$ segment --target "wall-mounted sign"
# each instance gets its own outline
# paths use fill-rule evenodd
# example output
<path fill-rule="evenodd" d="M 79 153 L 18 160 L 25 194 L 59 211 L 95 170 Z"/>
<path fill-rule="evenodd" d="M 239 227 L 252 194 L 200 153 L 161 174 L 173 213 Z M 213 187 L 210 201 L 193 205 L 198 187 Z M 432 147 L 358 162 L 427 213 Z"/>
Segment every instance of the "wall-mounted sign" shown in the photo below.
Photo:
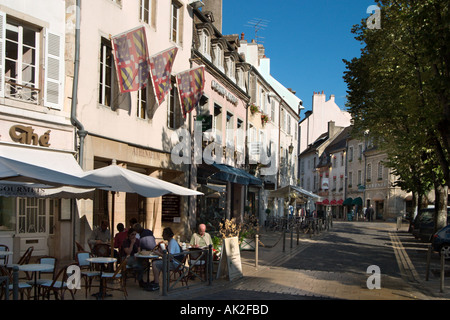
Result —
<path fill-rule="evenodd" d="M 238 99 L 233 95 L 229 92 L 217 82 L 214 80 L 212 80 L 211 84 L 211 88 L 221 95 L 225 97 L 230 102 L 235 105 L 237 105 L 238 101 Z"/>
<path fill-rule="evenodd" d="M 28 127 L 21 125 L 15 125 L 10 128 L 9 133 L 12 140 L 21 144 L 38 145 L 45 147 L 49 147 L 50 134 L 51 130 L 49 130 L 39 137 L 38 134 L 34 133 L 34 129 L 32 127 Z"/>

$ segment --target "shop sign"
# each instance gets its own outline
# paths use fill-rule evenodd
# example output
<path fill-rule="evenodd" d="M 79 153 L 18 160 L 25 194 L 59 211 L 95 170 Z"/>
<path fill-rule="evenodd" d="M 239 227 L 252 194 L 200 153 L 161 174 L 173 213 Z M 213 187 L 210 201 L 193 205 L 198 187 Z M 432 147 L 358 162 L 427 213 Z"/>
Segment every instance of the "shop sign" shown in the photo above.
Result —
<path fill-rule="evenodd" d="M 28 127 L 21 125 L 15 125 L 10 128 L 9 132 L 11 139 L 15 142 L 21 143 L 22 144 L 35 145 L 35 146 L 39 145 L 43 147 L 50 147 L 49 139 L 50 141 L 50 134 L 51 130 L 49 130 L 39 137 L 34 131 L 33 127 Z"/>
<path fill-rule="evenodd" d="M 233 95 L 229 92 L 217 82 L 214 80 L 212 80 L 211 84 L 211 88 L 221 95 L 222 96 L 226 97 L 226 99 L 230 102 L 235 105 L 237 105 L 238 101 L 238 99 Z"/>

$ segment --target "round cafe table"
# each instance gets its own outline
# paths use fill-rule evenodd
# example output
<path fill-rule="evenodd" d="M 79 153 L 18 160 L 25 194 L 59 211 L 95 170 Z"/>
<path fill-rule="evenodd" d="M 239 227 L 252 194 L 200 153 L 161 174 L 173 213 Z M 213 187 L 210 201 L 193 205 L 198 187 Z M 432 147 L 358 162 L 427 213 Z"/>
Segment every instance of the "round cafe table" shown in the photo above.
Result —
<path fill-rule="evenodd" d="M 138 253 L 134 255 L 136 256 L 134 257 L 141 259 L 145 259 L 149 260 L 149 263 L 147 268 L 147 283 L 149 283 L 149 275 L 150 271 L 151 263 L 154 259 L 158 259 L 162 257 L 154 253 L 146 254 Z"/>
<path fill-rule="evenodd" d="M 13 251 L 5 251 L 1 250 L 0 253 L 0 258 L 2 259 L 6 257 L 11 256 L 13 255 Z"/>
<path fill-rule="evenodd" d="M 98 293 L 93 295 L 97 297 L 97 299 L 103 299 L 106 295 L 103 291 L 103 281 L 102 276 L 105 263 L 106 264 L 113 263 L 117 261 L 117 259 L 116 258 L 106 257 L 91 257 L 93 258 L 88 258 L 85 260 L 91 263 L 101 264 L 100 273 L 100 288 Z"/>
<path fill-rule="evenodd" d="M 49 264 L 25 264 L 23 265 L 18 265 L 19 270 L 21 271 L 28 272 L 32 272 L 34 277 L 34 299 L 36 300 L 38 299 L 37 290 L 37 272 L 47 271 L 53 269 L 54 267 L 53 265 Z"/>

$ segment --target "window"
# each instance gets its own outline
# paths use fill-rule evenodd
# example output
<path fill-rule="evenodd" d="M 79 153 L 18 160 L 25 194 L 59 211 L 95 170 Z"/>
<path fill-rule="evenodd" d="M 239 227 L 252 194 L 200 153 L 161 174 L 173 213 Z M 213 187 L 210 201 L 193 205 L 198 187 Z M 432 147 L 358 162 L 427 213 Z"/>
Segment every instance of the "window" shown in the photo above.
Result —
<path fill-rule="evenodd" d="M 5 44 L 6 48 L 5 57 L 5 92 L 7 97 L 34 103 L 38 103 L 39 99 L 39 69 L 38 65 L 39 61 L 39 32 L 33 28 L 13 22 L 8 19 L 6 26 L 6 33 Z"/>
<path fill-rule="evenodd" d="M 353 184 L 353 172 L 349 172 L 348 175 L 348 187 L 351 188 Z"/>
<path fill-rule="evenodd" d="M 211 60 L 210 48 L 211 46 L 210 41 L 210 37 L 209 33 L 206 29 L 202 29 L 198 31 L 199 35 L 200 43 L 200 47 L 199 49 L 201 54 L 207 58 L 207 59 Z"/>
<path fill-rule="evenodd" d="M 364 145 L 360 144 L 358 146 L 358 160 L 362 160 L 363 152 L 363 146 Z"/>
<path fill-rule="evenodd" d="M 226 119 L 226 138 L 227 146 L 231 147 L 232 146 L 234 145 L 233 122 L 233 114 L 227 112 Z"/>
<path fill-rule="evenodd" d="M 275 112 L 276 107 L 275 105 L 275 101 L 273 98 L 271 101 L 271 121 L 275 123 L 275 114 L 276 110 Z"/>
<path fill-rule="evenodd" d="M 170 40 L 176 43 L 180 43 L 180 34 L 181 22 L 180 24 L 181 18 L 181 6 L 178 2 L 174 1 L 172 1 L 171 10 L 171 25 Z"/>
<path fill-rule="evenodd" d="M 147 106 L 147 88 L 143 88 L 137 91 L 137 117 L 142 119 L 146 119 L 147 117 L 147 112 L 146 114 Z"/>
<path fill-rule="evenodd" d="M 381 161 L 379 162 L 378 163 L 378 180 L 382 180 L 383 178 L 383 165 Z"/>
<path fill-rule="evenodd" d="M 61 110 L 63 105 L 64 65 L 64 36 L 58 33 L 54 33 L 48 29 L 30 25 L 0 11 L 0 97 L 4 97 L 38 105 L 42 104 L 46 107 Z"/>
<path fill-rule="evenodd" d="M 366 178 L 368 182 L 370 182 L 372 178 L 372 166 L 369 162 L 369 164 L 367 164 L 367 169 Z"/>
<path fill-rule="evenodd" d="M 360 170 L 358 170 L 358 185 L 362 185 L 362 171 Z"/>
<path fill-rule="evenodd" d="M 350 148 L 349 146 L 348 157 L 348 161 L 351 162 L 353 161 L 353 146 L 351 146 Z"/>
<path fill-rule="evenodd" d="M 223 49 L 221 45 L 219 44 L 215 44 L 214 46 L 213 44 L 214 58 L 214 62 L 213 60 L 214 65 L 218 67 L 219 69 L 223 71 L 224 65 L 224 58 Z"/>
<path fill-rule="evenodd" d="M 112 86 L 114 77 L 113 56 L 112 49 L 109 41 L 103 38 L 102 38 L 101 42 L 100 59 L 100 68 L 99 91 L 99 103 L 103 105 L 111 107 L 112 106 L 113 94 Z"/>
<path fill-rule="evenodd" d="M 239 119 L 237 119 L 237 129 L 236 146 L 238 151 L 242 152 L 244 151 L 245 135 L 244 124 L 243 120 Z"/>
<path fill-rule="evenodd" d="M 287 129 L 286 131 L 288 135 L 291 135 L 291 117 L 288 113 L 287 116 Z"/>
<path fill-rule="evenodd" d="M 175 80 L 172 80 L 172 88 L 170 91 L 170 93 L 168 105 L 168 127 L 172 129 L 177 129 L 182 126 L 184 121 L 183 118 L 181 110 L 181 105 L 179 100 L 178 89 L 175 83 Z"/>
<path fill-rule="evenodd" d="M 235 79 L 235 63 L 234 59 L 230 56 L 225 58 L 226 66 L 226 75 L 231 79 Z"/>
<path fill-rule="evenodd" d="M 151 10 L 151 0 L 140 0 L 140 20 L 148 24 L 150 24 L 151 21 L 150 21 L 152 13 Z"/>
<path fill-rule="evenodd" d="M 54 230 L 53 228 L 55 217 L 59 209 L 59 200 L 53 199 L 25 198 L 18 198 L 18 228 L 17 232 L 21 234 L 37 234 L 35 233 L 43 234 L 47 233 L 52 235 Z"/>

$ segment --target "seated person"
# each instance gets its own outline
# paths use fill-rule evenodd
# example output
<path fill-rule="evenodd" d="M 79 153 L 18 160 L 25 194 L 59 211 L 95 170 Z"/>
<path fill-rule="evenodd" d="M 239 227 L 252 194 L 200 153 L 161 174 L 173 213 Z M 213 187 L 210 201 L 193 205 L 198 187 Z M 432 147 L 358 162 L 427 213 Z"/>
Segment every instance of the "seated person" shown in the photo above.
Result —
<path fill-rule="evenodd" d="M 127 230 L 125 230 L 124 225 L 121 223 L 120 222 L 117 226 L 117 230 L 120 231 L 115 235 L 114 240 L 114 248 L 118 249 L 119 253 L 123 252 L 122 251 L 122 244 L 125 239 L 127 239 L 128 235 Z"/>
<path fill-rule="evenodd" d="M 137 275 L 137 279 L 141 287 L 145 287 L 146 285 L 143 280 L 144 268 L 143 264 L 141 259 L 136 258 L 135 255 L 140 251 L 139 246 L 139 239 L 136 239 L 137 232 L 132 228 L 130 228 L 127 233 L 127 239 L 124 240 L 122 244 L 123 254 L 123 259 L 127 258 L 127 266 L 132 268 L 136 271 Z"/>
<path fill-rule="evenodd" d="M 194 247 L 198 248 L 199 247 L 205 247 L 211 245 L 212 245 L 212 240 L 210 235 L 206 231 L 206 225 L 201 223 L 198 227 L 198 233 L 194 233 L 191 238 L 190 244 Z"/>
<path fill-rule="evenodd" d="M 109 230 L 108 229 L 108 225 L 107 221 L 103 220 L 101 223 L 100 227 L 96 229 L 91 233 L 91 237 L 89 238 L 88 243 L 92 249 L 96 244 L 110 244 L 111 239 L 111 235 Z"/>
<path fill-rule="evenodd" d="M 177 241 L 173 238 L 175 233 L 168 227 L 163 230 L 163 239 L 168 241 L 167 251 L 175 257 L 169 263 L 169 270 L 173 270 L 179 265 L 181 258 L 175 255 L 181 253 L 181 249 Z M 152 266 L 153 268 L 154 281 L 149 285 L 148 290 L 152 291 L 159 290 L 159 276 L 163 266 L 163 261 L 161 260 L 154 261 Z M 158 251 L 155 251 L 155 253 L 162 256 L 162 250 Z"/>
<path fill-rule="evenodd" d="M 133 228 L 139 234 L 140 246 L 141 250 L 148 250 L 150 251 L 154 249 L 156 245 L 156 241 L 152 231 L 148 229 L 144 229 L 140 224 L 135 224 Z"/>

